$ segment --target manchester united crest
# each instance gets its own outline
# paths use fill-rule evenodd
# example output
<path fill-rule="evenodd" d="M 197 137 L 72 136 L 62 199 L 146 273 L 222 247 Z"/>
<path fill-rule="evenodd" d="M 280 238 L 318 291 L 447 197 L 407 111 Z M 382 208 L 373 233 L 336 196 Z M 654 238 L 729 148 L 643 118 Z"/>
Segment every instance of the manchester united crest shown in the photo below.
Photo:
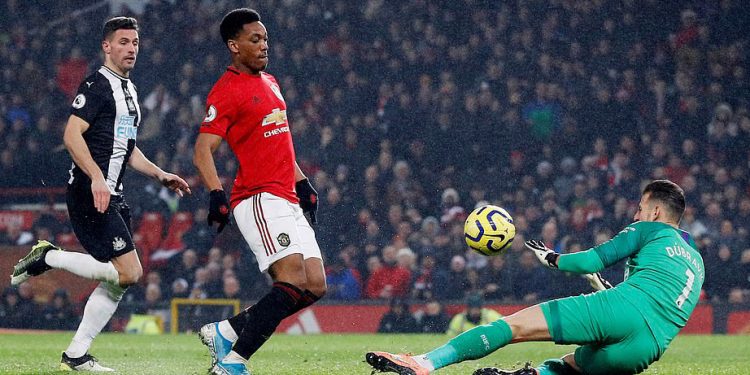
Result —
<path fill-rule="evenodd" d="M 290 239 L 289 235 L 285 233 L 282 233 L 278 235 L 277 240 L 280 245 L 284 247 L 286 247 L 290 245 Z"/>

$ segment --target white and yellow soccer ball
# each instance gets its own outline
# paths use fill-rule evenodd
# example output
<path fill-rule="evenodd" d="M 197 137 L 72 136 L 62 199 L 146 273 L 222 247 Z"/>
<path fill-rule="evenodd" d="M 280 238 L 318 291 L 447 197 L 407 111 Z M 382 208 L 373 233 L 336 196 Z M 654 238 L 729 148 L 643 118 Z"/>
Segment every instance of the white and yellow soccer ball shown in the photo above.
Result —
<path fill-rule="evenodd" d="M 500 207 L 492 205 L 487 205 L 478 207 L 469 214 L 466 220 L 464 228 L 464 235 L 467 245 L 481 254 L 488 256 L 494 256 L 500 254 L 509 247 L 515 237 L 516 231 L 511 215 L 504 209 Z"/>

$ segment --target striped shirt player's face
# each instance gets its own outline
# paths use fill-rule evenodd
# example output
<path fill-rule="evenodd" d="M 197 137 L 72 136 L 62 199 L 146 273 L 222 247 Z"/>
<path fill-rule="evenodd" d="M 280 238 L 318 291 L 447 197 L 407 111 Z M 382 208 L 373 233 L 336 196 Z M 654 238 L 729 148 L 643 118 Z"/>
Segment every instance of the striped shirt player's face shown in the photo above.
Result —
<path fill-rule="evenodd" d="M 115 68 L 120 73 L 126 76 L 129 71 L 133 69 L 135 64 L 137 55 L 139 50 L 139 39 L 137 30 L 127 29 L 118 29 L 110 37 L 102 42 L 102 48 L 105 54 L 105 65 Z"/>

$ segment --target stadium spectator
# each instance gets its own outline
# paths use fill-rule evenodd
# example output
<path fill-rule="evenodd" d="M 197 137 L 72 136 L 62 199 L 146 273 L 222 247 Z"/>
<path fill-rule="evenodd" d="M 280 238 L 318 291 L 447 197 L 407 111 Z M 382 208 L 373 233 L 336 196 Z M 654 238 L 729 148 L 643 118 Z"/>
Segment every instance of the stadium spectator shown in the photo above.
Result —
<path fill-rule="evenodd" d="M 479 325 L 488 324 L 502 317 L 503 316 L 496 311 L 488 308 L 484 308 L 484 301 L 482 297 L 476 294 L 469 296 L 466 301 L 466 309 L 460 313 L 456 314 L 451 320 L 446 334 L 452 337 L 460 334 Z"/>
<path fill-rule="evenodd" d="M 56 68 L 56 81 L 59 89 L 70 101 L 75 95 L 79 84 L 87 76 L 88 62 L 83 56 L 81 48 L 75 47 L 70 50 L 70 55 L 58 62 Z"/>
<path fill-rule="evenodd" d="M 464 257 L 460 255 L 454 255 L 450 262 L 450 269 L 446 271 L 442 271 L 435 275 L 434 286 L 435 297 L 441 300 L 459 300 L 464 298 L 465 292 L 469 287 L 469 282 L 466 267 L 466 261 Z"/>
<path fill-rule="evenodd" d="M 377 332 L 382 333 L 413 333 L 418 332 L 418 326 L 415 318 L 410 311 L 410 306 L 406 301 L 396 298 L 395 298 L 390 301 L 390 309 L 382 317 L 378 327 Z"/>
<path fill-rule="evenodd" d="M 200 285 L 202 290 L 206 293 L 207 298 L 220 298 L 223 293 L 222 290 L 223 289 L 222 272 L 220 264 L 216 262 L 210 262 L 204 267 L 205 273 L 205 277 Z M 197 277 L 196 278 L 196 284 L 198 284 Z"/>
<path fill-rule="evenodd" d="M 183 278 L 178 278 L 173 281 L 171 285 L 170 298 L 187 298 L 190 293 L 189 285 L 188 281 Z"/>
<path fill-rule="evenodd" d="M 215 246 L 211 247 L 208 252 L 205 261 L 207 264 L 214 263 L 220 263 L 223 255 L 223 251 L 221 247 L 215 245 Z"/>
<path fill-rule="evenodd" d="M 162 289 L 160 285 L 156 283 L 147 283 L 144 294 L 144 302 L 141 308 L 138 312 L 142 314 L 153 314 L 157 311 L 165 308 L 165 300 L 163 297 Z"/>
<path fill-rule="evenodd" d="M 409 271 L 410 275 L 415 270 L 416 266 L 416 255 L 411 249 L 407 247 L 403 247 L 397 251 L 396 258 L 397 256 L 397 264 L 400 269 L 404 269 Z"/>
<path fill-rule="evenodd" d="M 170 257 L 169 263 L 166 269 L 166 274 L 171 276 L 171 280 L 175 280 L 179 278 L 186 280 L 191 287 L 194 284 L 196 271 L 200 266 L 198 262 L 199 260 L 196 251 L 190 248 L 188 248 L 182 252 L 179 256 Z"/>
<path fill-rule="evenodd" d="M 397 251 L 395 247 L 391 246 L 385 246 L 382 251 L 382 265 L 371 273 L 368 279 L 365 293 L 368 299 L 382 299 L 401 298 L 406 297 L 410 287 L 411 271 L 398 265 L 397 260 Z"/>
<path fill-rule="evenodd" d="M 7 245 L 12 245 L 17 246 L 26 245 L 30 244 L 33 240 L 33 234 L 30 232 L 22 229 L 22 223 L 18 221 L 14 220 L 9 220 L 6 224 L 5 232 L 0 235 L 0 243 Z"/>
<path fill-rule="evenodd" d="M 241 289 L 240 284 L 237 278 L 233 276 L 223 278 L 223 294 L 220 298 L 233 299 L 240 299 L 241 295 Z M 233 314 L 227 315 L 227 317 L 232 315 Z"/>
<path fill-rule="evenodd" d="M 423 253 L 420 267 L 416 270 L 413 283 L 411 287 L 411 292 L 412 298 L 419 300 L 426 300 L 435 298 L 434 282 L 437 269 L 437 264 L 435 256 L 432 252 Z"/>
<path fill-rule="evenodd" d="M 424 333 L 438 334 L 439 333 L 445 333 L 450 323 L 450 317 L 445 312 L 440 302 L 434 299 L 431 299 L 426 302 L 418 320 L 419 332 Z"/>
<path fill-rule="evenodd" d="M 32 225 L 32 230 L 37 233 L 41 228 L 45 228 L 49 234 L 51 238 L 55 238 L 59 233 L 63 232 L 65 228 L 58 218 L 53 206 L 48 206 L 42 211 L 41 211 Z"/>
<path fill-rule="evenodd" d="M 13 310 L 15 313 L 18 320 L 18 328 L 37 328 L 41 325 L 42 321 L 37 319 L 30 319 L 27 317 L 36 317 L 40 315 L 41 309 L 40 305 L 36 302 L 33 287 L 29 282 L 18 285 L 17 302 Z"/>
<path fill-rule="evenodd" d="M 355 301 L 360 299 L 361 295 L 361 287 L 356 270 L 348 266 L 344 260 L 340 258 L 335 261 L 331 262 L 327 268 L 326 282 L 328 286 L 327 299 L 336 300 Z"/>
<path fill-rule="evenodd" d="M 705 289 L 711 299 L 719 301 L 724 301 L 728 300 L 732 291 L 747 281 L 748 274 L 743 271 L 743 266 L 738 262 L 739 256 L 733 254 L 732 249 L 724 243 L 717 246 L 713 246 L 707 257 L 707 262 L 708 266 L 706 272 L 712 276 L 706 280 L 706 284 Z"/>
<path fill-rule="evenodd" d="M 78 318 L 74 306 L 71 304 L 67 290 L 61 288 L 55 290 L 49 302 L 42 308 L 43 323 L 41 328 L 53 330 L 75 330 Z"/>
<path fill-rule="evenodd" d="M 237 276 L 237 262 L 235 256 L 232 254 L 226 254 L 222 257 L 221 266 L 222 274 L 222 278 L 229 276 Z"/>
<path fill-rule="evenodd" d="M 513 271 L 514 287 L 513 292 L 516 300 L 520 300 L 528 303 L 533 302 L 546 297 L 544 294 L 549 292 L 549 288 L 544 287 L 549 283 L 549 273 L 539 272 L 539 264 L 532 253 L 525 252 L 520 255 L 518 266 Z"/>
<path fill-rule="evenodd" d="M 480 274 L 480 283 L 483 287 L 484 299 L 496 301 L 511 300 L 513 297 L 514 284 L 513 283 L 513 275 L 510 269 L 507 265 L 507 260 L 502 254 L 491 258 L 488 266 L 483 269 Z"/>
<path fill-rule="evenodd" d="M 18 291 L 16 288 L 8 287 L 3 290 L 2 297 L 2 301 L 0 301 L 0 317 L 3 317 L 0 321 L 0 326 L 7 328 L 23 328 L 24 325 L 28 323 L 28 320 L 23 317 L 25 312 L 19 305 L 20 299 Z"/>
<path fill-rule="evenodd" d="M 209 211 L 202 207 L 195 211 L 194 219 L 192 225 L 182 236 L 182 241 L 186 248 L 191 249 L 199 256 L 205 256 L 213 246 L 216 238 L 216 233 L 204 224 Z"/>

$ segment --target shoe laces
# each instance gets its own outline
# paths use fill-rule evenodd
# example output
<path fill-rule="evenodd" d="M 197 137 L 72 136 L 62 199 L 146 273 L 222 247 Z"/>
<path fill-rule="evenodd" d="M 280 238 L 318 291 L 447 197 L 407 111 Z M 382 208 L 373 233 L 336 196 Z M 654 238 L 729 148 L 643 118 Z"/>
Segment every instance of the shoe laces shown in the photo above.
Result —
<path fill-rule="evenodd" d="M 84 363 L 90 363 L 90 364 L 93 368 L 99 362 L 97 358 L 87 353 L 87 354 L 84 355 L 83 358 L 85 361 Z"/>

